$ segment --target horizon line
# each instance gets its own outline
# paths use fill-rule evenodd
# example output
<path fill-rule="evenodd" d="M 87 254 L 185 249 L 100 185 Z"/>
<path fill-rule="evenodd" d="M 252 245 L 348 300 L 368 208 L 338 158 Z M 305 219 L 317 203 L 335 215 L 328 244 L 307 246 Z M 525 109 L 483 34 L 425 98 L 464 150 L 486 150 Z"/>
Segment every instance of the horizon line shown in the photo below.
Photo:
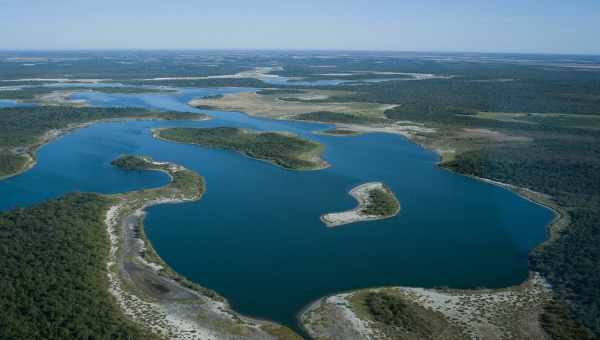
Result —
<path fill-rule="evenodd" d="M 429 53 L 452 54 L 478 54 L 517 55 L 541 55 L 574 56 L 600 57 L 600 52 L 543 52 L 521 51 L 516 52 L 502 51 L 445 50 L 424 50 L 364 49 L 335 49 L 313 48 L 214 48 L 145 48 L 140 48 L 0 48 L 0 52 L 112 52 L 135 51 L 151 52 L 186 51 L 190 52 L 211 51 L 236 51 L 291 52 L 325 52 L 360 53 L 411 53 L 420 54 Z"/>

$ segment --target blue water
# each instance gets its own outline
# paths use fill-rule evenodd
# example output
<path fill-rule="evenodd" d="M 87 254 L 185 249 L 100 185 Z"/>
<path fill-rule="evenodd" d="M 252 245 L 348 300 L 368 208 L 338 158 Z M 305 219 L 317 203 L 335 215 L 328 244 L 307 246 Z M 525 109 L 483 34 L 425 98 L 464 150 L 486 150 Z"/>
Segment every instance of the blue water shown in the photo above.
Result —
<path fill-rule="evenodd" d="M 32 106 L 31 104 L 23 103 L 18 102 L 17 100 L 5 99 L 0 99 L 0 108 L 19 107 L 23 107 Z"/>
<path fill-rule="evenodd" d="M 545 227 L 554 216 L 550 211 L 521 198 L 504 189 L 439 169 L 436 155 L 395 135 L 377 133 L 351 137 L 316 136 L 312 131 L 326 129 L 325 125 L 254 118 L 240 113 L 196 110 L 184 104 L 190 99 L 212 94 L 241 91 L 246 89 L 182 89 L 178 94 L 116 94 L 78 93 L 76 99 L 86 99 L 97 106 L 134 106 L 160 109 L 207 112 L 216 119 L 199 122 L 170 122 L 148 121 L 97 124 L 74 132 L 40 149 L 38 165 L 24 174 L 0 182 L 0 210 L 28 205 L 72 191 L 92 191 L 111 193 L 158 186 L 167 182 L 166 176 L 160 173 L 128 172 L 110 167 L 110 161 L 123 153 L 151 155 L 154 159 L 179 163 L 202 174 L 206 178 L 207 192 L 201 201 L 191 203 L 150 207 L 145 226 L 147 234 L 160 256 L 178 272 L 226 297 L 239 312 L 273 320 L 295 327 L 295 317 L 302 307 L 318 297 L 350 289 L 389 285 L 469 287 L 500 287 L 521 283 L 527 276 L 527 253 L 545 239 Z M 228 151 L 158 141 L 151 137 L 150 128 L 172 126 L 210 127 L 224 125 L 266 130 L 290 131 L 325 144 L 325 159 L 333 166 L 322 171 L 300 172 L 287 170 Z M 356 203 L 347 193 L 352 187 L 368 181 L 381 181 L 390 186 L 401 202 L 402 210 L 398 216 L 387 220 L 359 223 L 328 230 L 319 220 L 320 214 L 352 208 Z"/>

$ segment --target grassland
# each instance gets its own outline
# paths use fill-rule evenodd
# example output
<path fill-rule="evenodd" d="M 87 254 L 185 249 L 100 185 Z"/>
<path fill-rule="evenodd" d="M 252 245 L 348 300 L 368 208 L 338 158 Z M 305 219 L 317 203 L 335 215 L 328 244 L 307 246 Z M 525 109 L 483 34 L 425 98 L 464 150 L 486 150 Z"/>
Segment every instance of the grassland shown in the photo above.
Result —
<path fill-rule="evenodd" d="M 297 170 L 316 170 L 324 168 L 328 164 L 320 158 L 324 147 L 319 143 L 303 139 L 287 133 L 269 132 L 254 132 L 237 128 L 219 127 L 217 128 L 171 128 L 155 130 L 155 137 L 165 140 L 182 143 L 196 144 L 216 148 L 222 148 L 237 151 L 249 157 L 269 162 L 288 169 Z"/>
<path fill-rule="evenodd" d="M 214 99 L 199 99 L 191 101 L 190 105 L 201 108 L 210 108 L 219 110 L 234 111 L 241 111 L 253 115 L 265 116 L 275 118 L 284 118 L 298 115 L 310 112 L 332 112 L 353 115 L 358 117 L 375 118 L 384 118 L 384 111 L 394 106 L 373 103 L 347 102 L 343 103 L 331 102 L 322 102 L 326 99 L 335 95 L 342 96 L 345 92 L 334 91 L 304 90 L 299 93 L 287 91 L 274 91 L 254 93 L 245 93 L 227 94 L 220 98 Z M 294 97 L 297 100 L 289 100 Z"/>

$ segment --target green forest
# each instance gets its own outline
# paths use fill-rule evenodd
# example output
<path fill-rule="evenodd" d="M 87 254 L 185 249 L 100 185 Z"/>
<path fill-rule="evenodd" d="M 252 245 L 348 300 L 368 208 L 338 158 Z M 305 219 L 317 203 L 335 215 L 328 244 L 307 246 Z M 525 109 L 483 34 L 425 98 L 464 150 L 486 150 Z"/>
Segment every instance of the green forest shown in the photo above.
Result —
<path fill-rule="evenodd" d="M 362 124 L 367 124 L 380 122 L 383 120 L 371 117 L 359 116 L 352 114 L 335 112 L 327 111 L 319 111 L 317 112 L 310 112 L 304 113 L 294 116 L 294 119 L 301 120 L 314 121 L 330 123 Z"/>
<path fill-rule="evenodd" d="M 315 169 L 321 166 L 318 160 L 322 152 L 323 147 L 318 143 L 287 134 L 271 132 L 253 132 L 237 128 L 225 127 L 218 127 L 214 128 L 171 128 L 159 130 L 158 137 L 171 141 L 201 145 L 211 147 L 235 150 L 253 158 L 269 161 L 289 169 Z"/>
<path fill-rule="evenodd" d="M 70 194 L 29 208 L 22 208 L 0 214 L 0 305 L 0 338 L 5 339 L 152 339 L 149 335 L 143 333 L 124 318 L 114 300 L 107 291 L 106 260 L 109 247 L 104 223 L 105 213 L 111 202 L 108 198 L 94 194 Z"/>
<path fill-rule="evenodd" d="M 387 188 L 383 189 L 374 189 L 369 192 L 369 204 L 364 208 L 362 212 L 369 215 L 384 216 L 393 216 L 399 211 L 400 207 L 399 203 L 392 192 Z"/>

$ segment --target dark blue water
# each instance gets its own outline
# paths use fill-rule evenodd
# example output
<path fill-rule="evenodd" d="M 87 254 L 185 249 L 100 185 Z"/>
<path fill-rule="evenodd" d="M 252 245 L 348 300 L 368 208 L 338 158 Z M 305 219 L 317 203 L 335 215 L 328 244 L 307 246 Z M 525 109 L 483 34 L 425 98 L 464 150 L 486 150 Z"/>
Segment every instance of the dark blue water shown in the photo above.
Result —
<path fill-rule="evenodd" d="M 313 130 L 329 128 L 324 125 L 260 119 L 233 112 L 208 112 L 217 119 L 200 122 L 137 122 L 100 124 L 74 132 L 42 148 L 39 153 L 39 165 L 25 174 L 0 182 L 0 209 L 30 204 L 71 191 L 118 192 L 161 185 L 168 180 L 160 173 L 125 172 L 111 167 L 109 162 L 122 153 L 147 154 L 157 159 L 179 163 L 202 174 L 207 181 L 207 192 L 201 201 L 183 204 L 157 206 L 150 209 L 145 225 L 147 234 L 160 256 L 181 274 L 222 294 L 242 313 L 273 320 L 295 327 L 295 314 L 305 305 L 320 296 L 351 289 L 389 285 L 472 287 L 499 287 L 517 284 L 527 278 L 527 253 L 545 238 L 545 227 L 554 216 L 551 212 L 498 187 L 441 170 L 436 166 L 437 156 L 395 135 L 373 134 L 351 137 L 336 137 L 311 134 Z M 333 167 L 321 171 L 305 172 L 290 171 L 228 151 L 165 142 L 152 139 L 149 129 L 168 126 L 220 126 L 225 125 L 267 130 L 291 131 L 325 144 L 325 158 Z M 398 216 L 387 220 L 359 223 L 328 230 L 318 217 L 324 213 L 352 208 L 356 203 L 347 193 L 352 187 L 368 181 L 382 181 L 391 187 L 401 202 L 402 210 Z M 193 110 L 184 103 L 192 98 L 241 89 L 204 90 L 187 89 L 175 95 L 149 94 L 126 95 L 82 93 L 76 96 L 102 106 L 134 106 L 176 110 Z"/>

